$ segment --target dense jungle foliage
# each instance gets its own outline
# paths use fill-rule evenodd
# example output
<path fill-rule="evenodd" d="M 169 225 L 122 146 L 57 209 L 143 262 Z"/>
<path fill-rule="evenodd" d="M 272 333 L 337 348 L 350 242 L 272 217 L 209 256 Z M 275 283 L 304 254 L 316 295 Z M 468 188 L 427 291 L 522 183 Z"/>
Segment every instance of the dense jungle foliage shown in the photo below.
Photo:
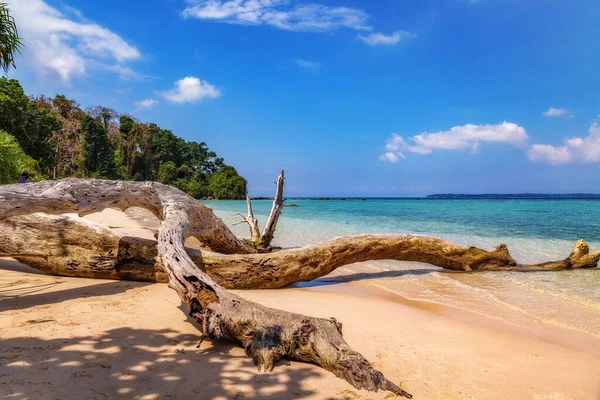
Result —
<path fill-rule="evenodd" d="M 37 179 L 58 179 L 66 177 L 97 178 L 145 181 L 153 180 L 174 186 L 197 198 L 210 197 L 223 199 L 242 198 L 246 192 L 246 180 L 207 147 L 205 142 L 188 142 L 153 123 L 145 123 L 106 107 L 98 106 L 83 110 L 75 100 L 69 99 L 63 95 L 32 97 L 27 96 L 17 80 L 1 77 L 0 82 L 0 183 L 15 183 L 23 169 L 27 169 Z"/>

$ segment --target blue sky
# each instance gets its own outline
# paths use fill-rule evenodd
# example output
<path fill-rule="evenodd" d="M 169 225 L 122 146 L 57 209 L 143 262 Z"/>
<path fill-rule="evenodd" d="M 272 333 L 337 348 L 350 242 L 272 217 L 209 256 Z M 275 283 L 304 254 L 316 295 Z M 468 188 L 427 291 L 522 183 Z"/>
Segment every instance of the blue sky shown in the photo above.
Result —
<path fill-rule="evenodd" d="M 289 196 L 411 196 L 443 192 L 600 192 L 600 4 L 595 0 L 422 0 L 418 1 L 366 0 L 298 1 L 272 0 L 196 1 L 174 0 L 102 1 L 8 0 L 27 48 L 9 76 L 20 79 L 28 94 L 64 94 L 75 98 L 84 106 L 102 104 L 173 131 L 187 140 L 204 141 L 249 180 L 250 195 L 270 195 L 278 169 L 285 168 L 288 177 L 286 191 Z"/>

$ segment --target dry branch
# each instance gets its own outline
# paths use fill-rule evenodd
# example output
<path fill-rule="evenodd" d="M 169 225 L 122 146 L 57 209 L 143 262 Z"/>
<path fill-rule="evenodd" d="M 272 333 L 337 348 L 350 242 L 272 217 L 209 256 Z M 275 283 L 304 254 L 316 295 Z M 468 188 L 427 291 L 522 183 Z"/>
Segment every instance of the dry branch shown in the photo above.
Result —
<path fill-rule="evenodd" d="M 276 182 L 276 193 L 273 202 L 271 211 L 266 223 L 261 237 L 260 244 L 263 249 L 269 249 L 274 236 L 277 223 L 283 209 L 283 193 L 285 176 L 284 175 L 284 170 L 282 170 Z"/>
<path fill-rule="evenodd" d="M 256 243 L 260 242 L 261 238 L 258 222 L 254 215 L 251 201 L 250 197 L 246 193 L 246 199 L 248 211 L 248 215 L 246 216 L 238 212 L 236 215 L 238 215 L 243 219 L 234 225 L 245 223 L 249 224 L 248 225 L 250 230 L 251 240 L 252 242 Z"/>

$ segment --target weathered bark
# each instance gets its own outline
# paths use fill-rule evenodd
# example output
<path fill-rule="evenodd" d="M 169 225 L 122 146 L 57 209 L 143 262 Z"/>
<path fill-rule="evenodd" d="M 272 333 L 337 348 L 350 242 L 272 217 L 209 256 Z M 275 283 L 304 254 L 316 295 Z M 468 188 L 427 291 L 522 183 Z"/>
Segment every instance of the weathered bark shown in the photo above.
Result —
<path fill-rule="evenodd" d="M 158 189 L 165 190 L 166 186 L 151 182 L 136 182 L 66 179 L 58 181 L 47 181 L 26 185 L 3 185 L 0 190 L 0 219 L 15 216 L 40 212 L 51 214 L 75 212 L 84 215 L 99 211 L 108 207 L 124 210 L 130 207 L 141 207 L 147 209 L 160 219 L 164 220 L 164 210 L 160 207 Z M 190 212 L 191 229 L 187 234 L 196 238 L 210 249 L 223 253 L 245 253 L 254 251 L 236 237 L 228 228 L 221 219 L 215 216 L 212 210 L 184 193 L 174 188 L 170 188 L 170 193 L 176 193 L 178 199 Z M 106 193 L 98 193 L 97 184 L 107 189 Z M 15 197 L 19 197 L 19 203 L 15 203 Z M 29 186 L 32 191 L 26 191 Z"/>
<path fill-rule="evenodd" d="M 47 273 L 61 276 L 158 282 L 167 282 L 168 278 L 157 255 L 157 241 L 131 237 L 123 237 L 102 224 L 66 216 L 47 215 L 37 213 L 0 219 L 0 256 L 15 258 L 20 262 Z M 195 263 L 202 265 L 200 251 L 189 253 Z M 35 257 L 28 254 L 36 251 Z"/>
<path fill-rule="evenodd" d="M 253 289 L 281 288 L 297 282 L 309 281 L 325 275 L 339 267 L 358 262 L 378 260 L 389 260 L 423 262 L 449 270 L 469 272 L 473 271 L 540 270 L 558 270 L 582 268 L 595 268 L 600 258 L 600 250 L 589 254 L 589 246 L 582 240 L 577 241 L 572 252 L 566 259 L 538 264 L 518 264 L 509 253 L 507 246 L 502 244 L 490 251 L 474 247 L 460 246 L 439 238 L 409 235 L 360 235 L 340 238 L 298 249 L 285 250 L 266 254 L 226 255 L 210 252 L 203 252 L 202 258 L 204 270 L 226 288 Z"/>
<path fill-rule="evenodd" d="M 375 391 L 382 389 L 411 398 L 409 394 L 385 378 L 382 373 L 376 370 L 358 353 L 352 350 L 342 337 L 341 324 L 334 319 L 312 318 L 297 314 L 272 309 L 246 300 L 225 290 L 194 264 L 184 248 L 184 239 L 192 234 L 214 249 L 247 251 L 244 247 L 208 209 L 179 190 L 157 183 L 117 182 L 111 181 L 67 179 L 59 182 L 46 182 L 23 185 L 8 185 L 0 187 L 0 219 L 39 212 L 57 214 L 75 211 L 82 215 L 102 210 L 107 207 L 125 209 L 132 206 L 144 207 L 153 212 L 162 222 L 158 235 L 157 254 L 169 279 L 170 286 L 175 289 L 184 304 L 190 308 L 189 315 L 201 325 L 202 338 L 216 339 L 226 334 L 239 341 L 260 370 L 272 370 L 275 362 L 284 357 L 291 359 L 315 363 L 347 381 L 357 388 Z"/>
<path fill-rule="evenodd" d="M 246 199 L 248 211 L 247 217 L 240 213 L 236 213 L 243 219 L 234 225 L 243 223 L 247 223 L 249 227 L 250 231 L 251 239 L 252 242 L 257 243 L 261 241 L 261 237 L 258 224 L 258 220 L 255 218 L 250 197 L 246 193 Z"/>
<path fill-rule="evenodd" d="M 563 260 L 531 265 L 516 263 L 503 244 L 490 251 L 473 247 L 459 246 L 445 240 L 431 237 L 406 235 L 363 235 L 340 238 L 306 247 L 263 254 L 228 255 L 186 248 L 187 253 L 197 266 L 201 268 L 219 284 L 228 289 L 269 289 L 285 287 L 293 283 L 312 280 L 327 274 L 341 266 L 357 262 L 377 260 L 391 260 L 424 262 L 446 269 L 459 271 L 554 270 L 584 268 L 595 268 L 600 258 L 600 251 L 589 253 L 589 246 L 582 240 L 578 241 L 568 258 Z M 157 256 L 156 241 L 130 237 L 122 237 L 102 225 L 63 216 L 57 217 L 36 214 L 28 216 L 12 217 L 0 222 L 0 244 L 0 252 L 12 253 L 19 261 L 54 275 L 164 282 L 168 279 Z M 43 247 L 45 257 L 27 257 L 24 253 Z"/>
<path fill-rule="evenodd" d="M 284 207 L 283 193 L 284 181 L 284 170 L 282 170 L 276 182 L 276 192 L 271 211 L 264 228 L 262 234 L 260 234 L 258 222 L 254 215 L 250 198 L 246 193 L 246 201 L 249 215 L 245 216 L 239 212 L 235 214 L 240 216 L 243 219 L 233 225 L 245 223 L 249 225 L 251 239 L 247 244 L 254 252 L 265 253 L 274 250 L 271 245 L 275 232 L 278 220 Z"/>
<path fill-rule="evenodd" d="M 277 223 L 283 209 L 283 193 L 285 176 L 284 175 L 284 170 L 282 170 L 276 182 L 276 192 L 271 211 L 266 223 L 261 237 L 260 244 L 263 249 L 269 248 L 274 237 Z"/>

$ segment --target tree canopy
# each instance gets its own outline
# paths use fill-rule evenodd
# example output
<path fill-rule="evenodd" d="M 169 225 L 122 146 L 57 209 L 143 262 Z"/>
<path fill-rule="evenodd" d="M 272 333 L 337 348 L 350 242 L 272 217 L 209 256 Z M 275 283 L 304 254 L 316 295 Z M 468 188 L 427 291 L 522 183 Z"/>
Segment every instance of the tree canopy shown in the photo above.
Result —
<path fill-rule="evenodd" d="M 154 180 L 175 186 L 196 198 L 208 197 L 219 198 L 243 198 L 246 192 L 246 180 L 232 167 L 227 165 L 203 142 L 187 141 L 153 123 L 140 122 L 133 117 L 103 106 L 96 106 L 83 110 L 77 101 L 60 94 L 51 98 L 44 96 L 28 97 L 17 80 L 1 77 L 0 82 L 0 129 L 7 133 L 37 168 L 38 177 L 56 179 L 72 176 L 143 181 Z"/>

